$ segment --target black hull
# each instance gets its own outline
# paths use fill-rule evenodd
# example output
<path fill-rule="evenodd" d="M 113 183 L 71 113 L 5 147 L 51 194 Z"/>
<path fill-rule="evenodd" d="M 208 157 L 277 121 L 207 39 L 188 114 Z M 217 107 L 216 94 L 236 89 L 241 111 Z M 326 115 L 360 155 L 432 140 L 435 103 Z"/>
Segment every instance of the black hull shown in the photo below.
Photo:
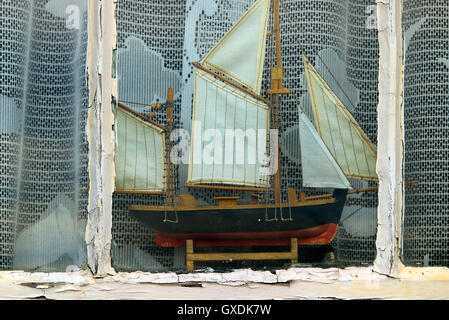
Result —
<path fill-rule="evenodd" d="M 339 224 L 347 193 L 347 189 L 335 189 L 333 196 L 336 201 L 324 203 L 311 201 L 309 205 L 294 205 L 282 208 L 282 218 L 280 209 L 259 207 L 245 208 L 212 208 L 205 210 L 185 210 L 176 212 L 172 210 L 149 210 L 130 208 L 130 215 L 142 224 L 154 231 L 159 233 L 177 235 L 186 235 L 191 234 L 197 236 L 215 234 L 260 234 L 275 233 L 280 234 L 317 227 L 329 224 Z M 278 220 L 272 220 L 276 214 Z"/>

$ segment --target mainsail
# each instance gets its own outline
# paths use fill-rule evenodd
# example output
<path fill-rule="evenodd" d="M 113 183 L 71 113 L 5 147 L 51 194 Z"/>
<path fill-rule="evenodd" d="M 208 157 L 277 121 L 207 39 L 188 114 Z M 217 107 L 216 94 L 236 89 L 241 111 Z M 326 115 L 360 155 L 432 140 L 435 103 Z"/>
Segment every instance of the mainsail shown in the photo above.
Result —
<path fill-rule="evenodd" d="M 115 116 L 115 127 L 117 139 L 117 145 L 115 155 L 115 192 L 131 191 L 152 192 L 163 191 L 165 183 L 164 180 L 164 167 L 165 145 L 163 129 L 138 117 L 130 112 L 119 106 L 114 108 Z"/>
<path fill-rule="evenodd" d="M 196 69 L 194 77 L 194 96 L 189 171 L 187 184 L 213 183 L 254 186 L 261 187 L 268 186 L 266 164 L 267 138 L 269 134 L 269 110 L 266 104 L 220 79 L 215 78 L 202 70 Z M 217 71 L 230 78 L 236 86 L 247 86 L 256 97 L 260 92 L 265 53 L 266 36 L 270 5 L 270 0 L 257 0 L 248 10 L 200 62 L 202 66 Z"/>
<path fill-rule="evenodd" d="M 302 170 L 303 186 L 307 187 L 326 188 L 352 189 L 351 185 L 316 131 L 313 125 L 306 115 L 301 111 L 299 111 L 299 121 Z"/>
<path fill-rule="evenodd" d="M 269 110 L 266 104 L 200 70 L 195 70 L 193 116 L 188 183 L 226 183 L 239 185 L 260 186 L 267 186 L 268 182 L 263 173 L 263 168 L 269 130 Z"/>
<path fill-rule="evenodd" d="M 264 59 L 265 55 L 266 32 L 270 5 L 270 0 L 258 0 L 253 5 L 245 14 L 200 62 L 202 64 L 216 70 L 245 85 L 257 93 L 261 92 L 260 91 Z"/>
<path fill-rule="evenodd" d="M 374 146 L 347 109 L 304 55 L 303 58 L 306 77 L 316 125 L 319 134 L 334 158 L 347 177 L 370 180 L 377 180 L 376 167 L 376 147 Z"/>

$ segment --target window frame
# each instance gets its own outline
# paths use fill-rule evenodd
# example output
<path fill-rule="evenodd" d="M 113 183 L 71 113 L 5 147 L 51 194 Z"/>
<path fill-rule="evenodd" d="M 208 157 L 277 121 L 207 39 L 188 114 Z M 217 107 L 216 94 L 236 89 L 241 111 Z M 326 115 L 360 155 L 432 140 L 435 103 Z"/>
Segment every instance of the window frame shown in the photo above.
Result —
<path fill-rule="evenodd" d="M 132 282 L 137 283 L 169 284 L 191 282 L 210 282 L 219 284 L 236 283 L 281 283 L 296 280 L 307 280 L 319 284 L 323 279 L 332 278 L 332 272 L 338 272 L 337 280 L 375 280 L 391 278 L 406 280 L 425 279 L 444 280 L 449 279 L 449 269 L 441 267 L 405 267 L 401 260 L 401 224 L 404 208 L 403 156 L 404 130 L 402 109 L 403 105 L 402 14 L 402 1 L 377 1 L 377 22 L 379 42 L 379 79 L 378 128 L 378 158 L 376 168 L 379 178 L 379 202 L 377 210 L 378 222 L 376 240 L 376 258 L 372 266 L 341 269 L 337 268 L 324 269 L 320 268 L 290 268 L 286 270 L 277 270 L 275 275 L 266 271 L 238 270 L 226 273 L 191 273 L 178 275 L 172 272 L 162 273 L 154 273 L 137 271 L 129 273 L 116 273 L 112 267 L 110 252 L 112 236 L 112 195 L 114 188 L 114 145 L 113 118 L 111 96 L 117 94 L 117 79 L 112 76 L 113 53 L 116 49 L 116 36 L 115 7 L 118 0 L 105 0 L 101 1 L 89 0 L 88 9 L 89 38 L 87 64 L 89 91 L 89 112 L 87 126 L 89 145 L 89 190 L 88 221 L 86 229 L 86 240 L 88 255 L 88 269 L 77 272 L 61 273 L 32 273 L 16 271 L 0 271 L 0 280 L 8 282 L 29 281 L 54 283 L 63 282 L 75 284 L 91 284 L 95 282 L 93 278 L 117 280 L 121 284 Z M 336 292 L 334 287 L 329 286 L 330 293 Z"/>

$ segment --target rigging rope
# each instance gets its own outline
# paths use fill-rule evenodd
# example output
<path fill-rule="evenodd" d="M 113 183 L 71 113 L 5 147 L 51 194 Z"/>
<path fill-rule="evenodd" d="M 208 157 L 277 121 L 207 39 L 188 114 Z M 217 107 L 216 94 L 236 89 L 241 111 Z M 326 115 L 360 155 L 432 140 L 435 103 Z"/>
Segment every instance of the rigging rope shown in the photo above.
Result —
<path fill-rule="evenodd" d="M 265 194 L 265 221 L 277 221 L 277 209 L 275 205 L 274 208 L 274 218 L 268 218 L 268 203 L 271 199 L 271 197 L 269 197 L 269 190 L 267 187 Z M 271 114 L 270 118 L 270 122 L 273 123 L 273 107 L 272 109 L 273 102 L 272 95 L 269 95 L 270 112 Z M 268 141 L 267 146 L 268 150 L 268 154 L 271 155 L 273 150 L 271 150 L 271 135 L 272 134 L 268 135 Z M 270 66 L 272 67 L 274 64 L 274 56 L 272 50 L 274 49 L 271 49 L 269 57 L 271 60 Z M 270 14 L 270 24 L 268 25 L 273 25 L 273 16 L 274 15 Z M 274 47 L 273 42 L 273 37 L 271 37 L 270 40 L 270 47 L 272 48 Z M 274 186 L 274 177 L 272 174 L 270 180 L 272 180 Z M 275 191 L 273 187 L 273 189 L 273 199 L 274 197 L 274 193 Z M 272 165 L 271 160 L 269 164 L 270 166 Z M 269 169 L 268 167 L 268 173 L 271 173 Z M 272 13 L 271 9 L 270 12 Z M 270 84 L 271 86 L 271 81 Z"/>

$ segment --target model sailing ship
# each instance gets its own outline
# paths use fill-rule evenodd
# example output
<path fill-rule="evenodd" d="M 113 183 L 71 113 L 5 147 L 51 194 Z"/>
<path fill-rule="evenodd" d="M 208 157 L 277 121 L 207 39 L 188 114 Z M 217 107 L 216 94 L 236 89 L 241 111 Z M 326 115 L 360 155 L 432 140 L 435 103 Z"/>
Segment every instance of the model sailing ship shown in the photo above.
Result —
<path fill-rule="evenodd" d="M 251 192 L 251 203 L 237 204 L 238 197 L 229 196 L 215 197 L 217 205 L 199 206 L 192 194 L 175 195 L 173 165 L 170 159 L 171 146 L 169 137 L 173 127 L 173 94 L 170 89 L 165 105 L 168 121 L 164 127 L 118 103 L 115 111 L 117 140 L 116 159 L 116 192 L 164 194 L 167 203 L 161 206 L 133 205 L 129 208 L 132 217 L 157 232 L 156 242 L 162 246 L 183 246 L 186 239 L 213 241 L 222 245 L 244 241 L 247 245 L 267 243 L 276 244 L 297 237 L 299 244 L 327 244 L 334 238 L 348 191 L 352 188 L 348 179 L 376 180 L 376 149 L 352 116 L 304 55 L 303 62 L 317 130 L 298 106 L 303 186 L 334 189 L 332 194 L 308 197 L 302 191 L 298 196 L 294 189 L 288 188 L 286 203 L 282 201 L 280 175 L 281 171 L 278 146 L 269 135 L 270 129 L 279 129 L 280 96 L 291 93 L 283 85 L 279 12 L 279 0 L 258 0 L 200 62 L 195 63 L 193 108 L 189 171 L 185 187 L 190 188 L 205 188 Z M 263 132 L 245 140 L 243 152 L 227 152 L 213 147 L 213 161 L 203 161 L 205 146 L 202 138 L 210 128 L 221 133 L 213 142 L 226 145 L 225 130 Z M 260 95 L 270 8 L 272 8 L 274 25 L 271 33 L 276 42 L 276 64 L 271 70 L 271 89 L 267 90 L 268 100 Z M 251 148 L 255 154 L 265 154 L 270 145 L 270 166 L 273 170 L 267 173 L 267 165 L 258 161 L 249 161 Z"/>

